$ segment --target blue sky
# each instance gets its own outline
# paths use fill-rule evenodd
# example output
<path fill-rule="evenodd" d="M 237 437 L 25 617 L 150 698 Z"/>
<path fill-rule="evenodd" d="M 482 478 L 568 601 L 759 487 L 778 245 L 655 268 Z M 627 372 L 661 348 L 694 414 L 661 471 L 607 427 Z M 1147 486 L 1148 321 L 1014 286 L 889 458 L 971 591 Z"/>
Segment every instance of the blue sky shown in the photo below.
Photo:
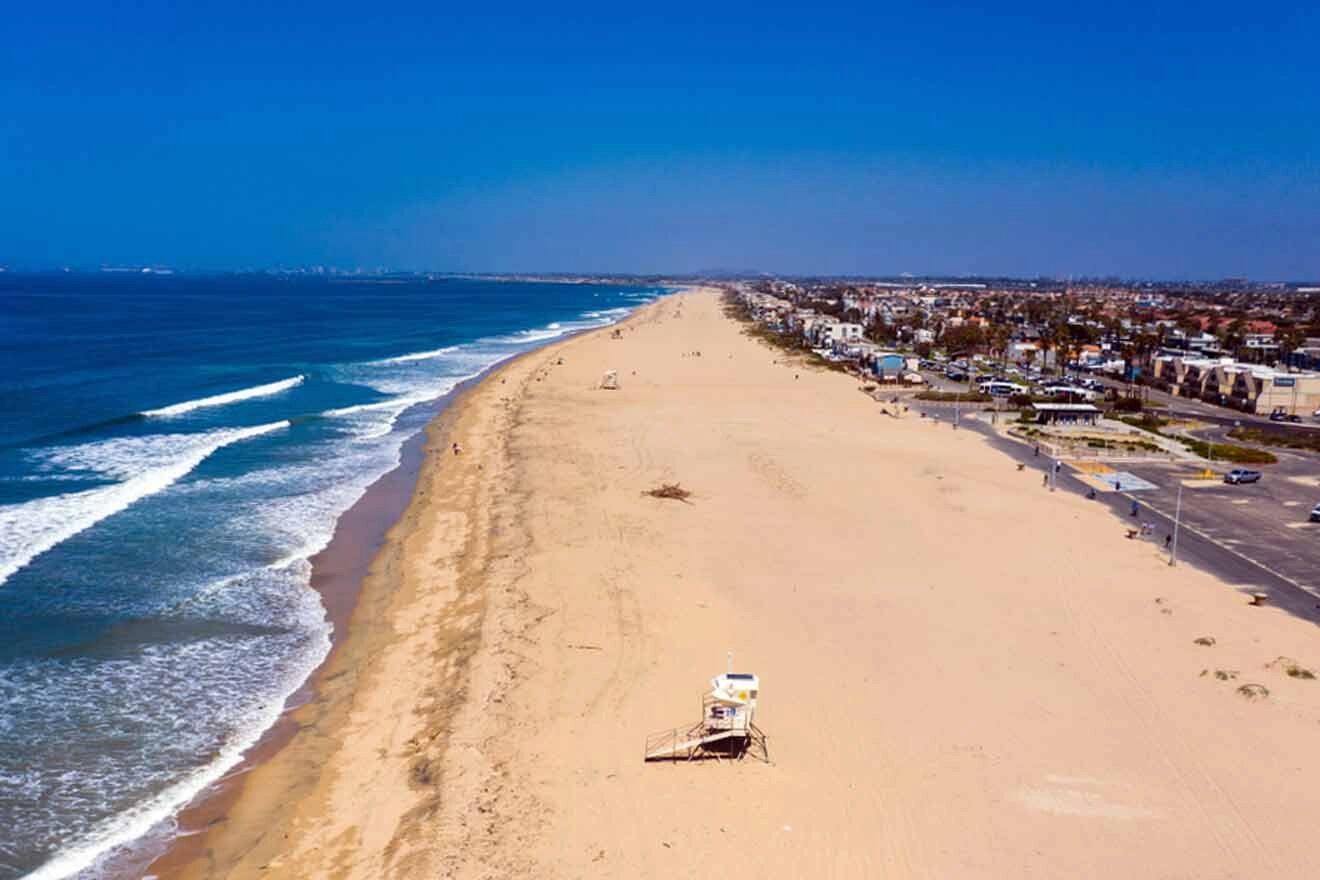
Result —
<path fill-rule="evenodd" d="M 725 267 L 808 273 L 976 273 L 1291 278 L 1320 278 L 1320 13 L 1309 3 L 1208 3 L 855 5 L 695 4 L 478 5 L 89 3 L 9 11 L 0 43 L 0 261 L 51 264 L 154 263 L 215 268 L 319 263 L 451 270 L 676 272 Z"/>

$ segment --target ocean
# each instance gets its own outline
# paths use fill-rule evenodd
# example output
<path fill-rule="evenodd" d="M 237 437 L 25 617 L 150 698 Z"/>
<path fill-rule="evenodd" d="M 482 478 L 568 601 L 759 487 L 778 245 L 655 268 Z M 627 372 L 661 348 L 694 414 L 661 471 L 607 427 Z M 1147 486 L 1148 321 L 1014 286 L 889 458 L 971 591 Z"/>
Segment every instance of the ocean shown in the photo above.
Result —
<path fill-rule="evenodd" d="M 236 764 L 329 651 L 331 626 L 318 593 L 310 587 L 310 558 L 328 544 L 338 517 L 400 461 L 400 448 L 439 410 L 438 398 L 496 363 L 576 330 L 607 325 L 664 291 L 658 288 L 452 279 L 105 273 L 0 276 L 0 692 L 0 878 L 104 875 L 129 849 L 159 847 L 173 832 L 176 811 Z"/>

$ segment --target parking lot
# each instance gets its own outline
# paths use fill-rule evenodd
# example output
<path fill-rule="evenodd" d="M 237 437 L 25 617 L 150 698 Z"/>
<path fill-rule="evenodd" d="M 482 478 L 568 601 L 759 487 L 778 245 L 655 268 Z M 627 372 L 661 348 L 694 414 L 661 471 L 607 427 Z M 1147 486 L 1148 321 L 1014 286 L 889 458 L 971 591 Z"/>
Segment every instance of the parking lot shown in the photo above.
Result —
<path fill-rule="evenodd" d="M 1182 491 L 1178 545 L 1178 562 L 1204 568 L 1244 591 L 1268 593 L 1270 603 L 1320 623 L 1320 525 L 1308 522 L 1309 512 L 1320 500 L 1320 456 L 1274 449 L 1279 463 L 1257 467 L 1264 473 L 1260 482 L 1242 485 L 1224 484 L 1221 479 L 1199 480 L 1193 463 L 1123 463 L 1114 466 L 1141 480 L 1115 491 L 1112 484 L 1071 466 L 1062 468 L 1058 489 L 1084 495 L 1095 488 L 1095 502 L 1109 507 L 1116 517 L 1115 530 L 1151 522 L 1155 531 L 1147 539 L 1163 549 L 1166 535 L 1172 534 L 1180 484 Z M 994 432 L 987 414 L 961 419 L 962 428 L 981 436 L 1004 453 L 1032 469 L 1045 471 L 1052 465 L 1050 458 L 1033 456 L 1031 447 Z M 914 402 L 915 407 L 942 421 L 953 421 L 952 405 Z M 1139 515 L 1130 517 L 1131 501 L 1138 501 Z"/>
<path fill-rule="evenodd" d="M 1182 526 L 1295 584 L 1320 599 L 1320 524 L 1308 522 L 1309 512 L 1320 500 L 1320 471 L 1314 460 L 1298 454 L 1280 454 L 1280 464 L 1260 467 L 1264 474 L 1260 482 L 1238 485 L 1192 479 L 1188 466 L 1155 464 L 1130 466 L 1126 468 L 1156 488 L 1129 494 L 1146 508 L 1161 515 L 1167 526 L 1178 506 L 1178 489 L 1182 486 L 1181 522 Z"/>

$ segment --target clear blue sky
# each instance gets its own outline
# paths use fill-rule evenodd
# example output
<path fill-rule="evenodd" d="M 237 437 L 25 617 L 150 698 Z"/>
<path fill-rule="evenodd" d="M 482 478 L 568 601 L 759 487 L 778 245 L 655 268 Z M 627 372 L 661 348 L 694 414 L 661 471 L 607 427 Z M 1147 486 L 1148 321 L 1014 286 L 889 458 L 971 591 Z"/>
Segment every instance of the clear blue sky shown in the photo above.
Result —
<path fill-rule="evenodd" d="M 982 4 L 567 4 L 191 3 L 149 1 L 11 5 L 0 28 L 0 261 L 54 264 L 155 263 L 213 268 L 317 263 L 467 270 L 685 271 L 724 266 L 782 272 L 1104 274 L 1174 277 L 1320 277 L 1320 14 L 1315 3 L 1165 2 Z"/>

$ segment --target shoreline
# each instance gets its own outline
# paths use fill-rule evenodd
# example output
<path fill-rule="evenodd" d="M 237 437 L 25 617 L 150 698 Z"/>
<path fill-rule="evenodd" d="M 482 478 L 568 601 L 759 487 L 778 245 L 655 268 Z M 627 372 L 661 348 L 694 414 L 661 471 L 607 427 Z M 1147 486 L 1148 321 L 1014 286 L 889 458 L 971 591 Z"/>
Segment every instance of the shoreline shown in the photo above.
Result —
<path fill-rule="evenodd" d="M 424 472 L 429 461 L 450 456 L 450 434 L 468 395 L 515 365 L 580 337 L 621 327 L 657 300 L 676 295 L 672 289 L 639 306 L 614 323 L 569 333 L 492 365 L 427 404 L 435 413 L 400 449 L 400 463 L 377 480 L 339 519 L 329 544 L 309 560 L 313 568 L 310 587 L 318 592 L 333 626 L 330 653 L 288 699 L 279 718 L 244 755 L 240 763 L 200 793 L 175 816 L 175 828 L 164 851 L 145 859 L 124 859 L 133 874 L 169 880 L 210 874 L 210 838 L 235 809 L 247 810 L 244 794 L 252 775 L 280 757 L 307 730 L 319 725 L 335 713 L 324 690 L 327 681 L 341 676 L 365 654 L 368 636 L 357 631 L 371 625 L 364 617 L 363 605 L 382 606 L 399 587 L 397 569 L 401 526 L 411 507 L 426 492 Z M 294 796 L 300 787 L 289 780 L 283 793 Z M 258 804 L 252 812 L 278 812 L 278 806 L 263 810 Z"/>
<path fill-rule="evenodd" d="M 1320 764 L 1305 750 L 1320 714 L 1320 687 L 1290 670 L 1320 663 L 1311 625 L 1278 608 L 1252 608 L 1222 580 L 1190 566 L 1169 568 L 1152 547 L 1125 540 L 1107 510 L 1069 492 L 1043 493 L 993 445 L 915 418 L 884 418 L 850 380 L 782 361 L 724 317 L 714 292 L 687 290 L 637 309 L 608 337 L 599 330 L 555 343 L 496 369 L 428 428 L 427 454 L 414 497 L 373 565 L 351 636 L 289 746 L 250 773 L 241 796 L 174 877 L 636 877 L 697 872 L 728 876 L 984 877 L 1215 874 L 1313 876 L 1318 864 L 1304 845 L 1310 794 L 1320 782 Z M 692 719 L 691 697 L 730 652 L 763 682 L 757 724 L 770 736 L 770 762 L 643 764 L 645 736 Z M 691 493 L 686 503 L 648 498 L 648 489 L 678 482 Z M 601 369 L 618 369 L 622 391 L 598 391 Z"/>
<path fill-rule="evenodd" d="M 400 447 L 400 463 L 372 483 L 358 500 L 340 515 L 328 545 L 309 559 L 312 569 L 309 587 L 318 593 L 332 627 L 330 652 L 289 697 L 277 721 L 244 754 L 241 762 L 201 792 L 174 817 L 176 827 L 165 850 L 147 860 L 141 874 L 167 878 L 177 867 L 197 857 L 208 829 L 223 818 L 241 796 L 247 774 L 278 754 L 296 735 L 301 725 L 296 717 L 299 710 L 318 699 L 320 680 L 352 632 L 352 618 L 371 568 L 388 541 L 388 534 L 411 501 L 425 457 L 425 446 L 430 425 L 438 421 L 469 384 L 480 380 L 480 376 L 459 383 L 450 391 L 427 404 L 437 409 L 432 418 Z"/>

